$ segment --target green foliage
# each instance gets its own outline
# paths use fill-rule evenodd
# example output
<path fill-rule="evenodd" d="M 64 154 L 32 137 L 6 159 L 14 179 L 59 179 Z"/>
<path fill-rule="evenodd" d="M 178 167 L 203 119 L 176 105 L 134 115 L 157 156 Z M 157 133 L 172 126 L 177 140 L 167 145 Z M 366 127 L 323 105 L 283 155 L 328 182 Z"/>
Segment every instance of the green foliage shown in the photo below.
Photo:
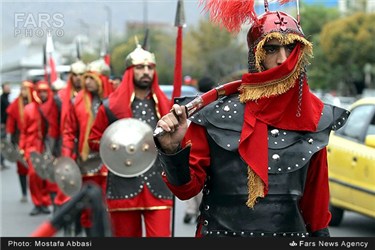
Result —
<path fill-rule="evenodd" d="M 320 6 L 302 4 L 301 9 L 301 24 L 306 37 L 314 44 L 314 56 L 308 69 L 309 84 L 314 89 L 336 90 L 346 83 L 346 90 L 353 92 L 363 80 L 363 68 L 366 63 L 375 64 L 375 44 L 373 40 L 375 36 L 375 15 L 360 13 L 341 19 L 337 9 Z M 210 76 L 214 81 L 219 82 L 237 72 L 242 72 L 247 69 L 247 55 L 246 34 L 242 33 L 235 35 L 213 24 L 209 20 L 203 19 L 195 26 L 183 29 L 183 75 L 190 75 L 195 79 L 199 79 L 204 76 Z M 154 27 L 149 33 L 149 50 L 154 53 L 156 57 L 159 82 L 163 84 L 172 84 L 173 80 L 177 29 L 173 26 L 158 29 Z M 127 36 L 111 48 L 111 56 L 113 71 L 115 75 L 122 75 L 124 70 L 124 62 L 126 55 L 135 48 L 134 35 L 138 37 L 139 42 L 143 43 L 144 30 L 129 30 Z"/>
<path fill-rule="evenodd" d="M 184 48 L 186 53 L 184 55 L 186 60 L 184 62 L 185 64 L 184 71 L 188 74 L 196 78 L 200 78 L 201 76 L 208 75 L 215 81 L 218 81 L 233 72 L 247 67 L 247 50 L 245 46 L 245 40 L 240 42 L 236 38 L 236 36 L 206 20 L 201 20 L 199 23 L 197 28 L 193 28 L 187 35 L 186 39 L 187 43 Z"/>
<path fill-rule="evenodd" d="M 324 25 L 328 22 L 339 18 L 339 13 L 337 9 L 333 8 L 327 8 L 323 6 L 319 5 L 301 5 L 300 16 L 301 14 L 301 25 L 303 29 L 304 33 L 308 39 L 312 39 L 312 37 L 319 35 Z"/>
<path fill-rule="evenodd" d="M 116 46 L 113 50 L 111 54 L 111 58 L 112 72 L 113 75 L 118 75 L 122 76 L 125 69 L 125 59 L 128 54 L 133 50 L 135 49 L 134 43 L 134 41 L 132 45 L 130 41 L 126 42 L 128 43 L 123 43 Z"/>
<path fill-rule="evenodd" d="M 213 79 L 217 81 L 233 72 L 247 67 L 247 51 L 243 43 L 238 43 L 235 36 L 225 30 L 213 25 L 208 21 L 201 20 L 197 28 L 192 28 L 188 31 L 184 30 L 183 39 L 183 75 L 189 75 L 198 80 L 205 75 L 209 75 Z M 161 84 L 173 84 L 177 28 L 172 26 L 173 32 L 168 32 L 162 29 L 149 31 L 149 50 L 154 53 L 156 57 L 158 78 Z M 131 30 L 123 41 L 113 47 L 111 55 L 111 61 L 114 75 L 122 75 L 125 69 L 124 62 L 126 55 L 132 51 L 135 47 L 134 36 L 138 37 L 139 43 L 143 43 L 143 32 L 139 30 Z"/>
<path fill-rule="evenodd" d="M 314 58 L 310 60 L 311 64 L 308 69 L 309 83 L 312 89 L 323 89 L 328 90 L 336 87 L 335 86 L 336 82 L 332 73 L 331 65 L 326 63 L 325 58 L 320 46 L 320 33 L 325 24 L 330 21 L 337 19 L 339 16 L 337 9 L 331 8 L 327 8 L 323 6 L 315 5 L 301 5 L 301 25 L 303 29 L 305 36 L 313 43 L 314 49 Z"/>
<path fill-rule="evenodd" d="M 366 63 L 375 64 L 375 44 L 373 40 L 375 36 L 375 14 L 356 13 L 356 14 L 340 19 L 331 22 L 326 25 L 322 31 L 320 39 L 321 47 L 324 53 L 324 59 L 335 68 L 342 68 L 341 74 L 336 76 L 336 81 L 342 81 L 349 85 L 357 84 L 363 80 L 363 70 Z"/>

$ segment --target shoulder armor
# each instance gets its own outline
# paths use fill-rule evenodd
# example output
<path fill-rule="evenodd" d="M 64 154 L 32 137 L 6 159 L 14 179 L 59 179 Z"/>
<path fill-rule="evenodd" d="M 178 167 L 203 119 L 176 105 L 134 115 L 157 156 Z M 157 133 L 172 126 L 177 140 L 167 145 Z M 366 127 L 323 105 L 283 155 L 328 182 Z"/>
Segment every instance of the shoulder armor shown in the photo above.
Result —
<path fill-rule="evenodd" d="M 345 124 L 347 119 L 350 114 L 350 112 L 349 111 L 339 107 L 328 104 L 325 104 L 323 109 L 321 118 L 319 122 L 318 129 L 316 130 L 320 131 L 325 129 L 330 126 L 331 130 L 336 130 L 340 128 Z"/>
<path fill-rule="evenodd" d="M 330 131 L 338 129 L 344 125 L 349 114 L 347 110 L 331 105 L 325 104 L 323 109 L 321 118 L 319 122 L 317 130 L 313 132 L 293 131 L 285 130 L 269 127 L 268 132 L 268 142 L 269 152 L 268 156 L 269 164 L 269 173 L 284 173 L 296 171 L 306 165 L 310 160 L 313 155 L 328 145 Z"/>
<path fill-rule="evenodd" d="M 244 108 L 244 104 L 240 103 L 238 97 L 238 93 L 230 96 L 225 96 L 210 104 L 189 118 L 192 122 L 205 127 L 208 133 L 216 143 L 225 149 L 232 151 L 236 151 L 238 147 L 238 143 L 243 123 Z"/>

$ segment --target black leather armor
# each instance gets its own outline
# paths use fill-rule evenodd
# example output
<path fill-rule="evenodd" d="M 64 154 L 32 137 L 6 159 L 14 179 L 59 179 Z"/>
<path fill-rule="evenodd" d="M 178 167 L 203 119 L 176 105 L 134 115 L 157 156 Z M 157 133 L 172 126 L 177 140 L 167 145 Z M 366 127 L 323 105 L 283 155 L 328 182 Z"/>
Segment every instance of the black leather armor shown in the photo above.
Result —
<path fill-rule="evenodd" d="M 163 181 L 161 176 L 162 168 L 158 157 L 153 166 L 146 172 L 136 177 L 126 178 L 118 176 L 109 171 L 107 178 L 107 197 L 110 199 L 128 199 L 133 198 L 140 193 L 145 185 L 146 185 L 152 194 L 156 197 L 162 199 L 172 199 L 173 197 L 171 192 Z M 142 100 L 135 98 L 132 105 L 133 118 L 143 121 L 152 127 L 156 127 L 157 119 L 154 102 L 152 99 Z M 110 124 L 117 120 L 117 119 L 109 108 L 108 98 L 102 101 Z"/>
<path fill-rule="evenodd" d="M 305 182 L 310 160 L 313 155 L 327 145 L 330 131 L 343 125 L 349 113 L 342 109 L 328 105 L 324 107 L 317 131 L 313 132 L 297 132 L 268 127 L 268 155 L 269 191 L 265 198 L 259 198 L 253 209 L 245 205 L 248 198 L 248 166 L 242 159 L 238 152 L 239 141 L 242 128 L 244 111 L 244 104 L 240 103 L 236 94 L 221 99 L 209 105 L 191 117 L 191 121 L 206 128 L 208 142 L 211 154 L 211 161 L 203 191 L 203 197 L 200 209 L 201 213 L 200 220 L 202 224 L 201 233 L 205 236 L 304 236 L 308 235 L 304 221 L 299 208 L 299 203 L 304 191 Z M 179 172 L 175 171 L 174 160 L 162 154 L 162 163 L 169 181 L 175 185 L 182 185 L 191 179 L 184 170 L 186 164 L 179 168 Z M 189 149 L 185 148 L 179 153 L 181 158 L 188 158 Z"/>

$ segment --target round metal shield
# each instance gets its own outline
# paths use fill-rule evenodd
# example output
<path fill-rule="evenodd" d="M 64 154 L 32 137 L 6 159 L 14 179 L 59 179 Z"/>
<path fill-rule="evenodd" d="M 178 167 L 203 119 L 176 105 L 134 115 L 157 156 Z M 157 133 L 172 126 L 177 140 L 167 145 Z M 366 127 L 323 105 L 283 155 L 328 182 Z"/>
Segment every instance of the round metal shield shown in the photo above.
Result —
<path fill-rule="evenodd" d="M 80 171 L 78 166 L 74 160 L 68 157 L 58 157 L 53 163 L 55 171 L 55 176 L 54 178 L 56 183 L 62 192 L 68 196 L 72 196 L 77 193 L 81 189 L 82 185 L 82 179 Z"/>
<path fill-rule="evenodd" d="M 85 161 L 81 160 L 82 159 L 77 160 L 77 163 L 79 167 L 82 174 L 87 174 L 94 173 L 98 172 L 101 168 L 102 164 L 102 161 L 99 153 L 90 153 Z"/>
<path fill-rule="evenodd" d="M 10 142 L 5 140 L 1 140 L 1 153 L 5 159 L 11 162 L 16 162 L 17 160 L 17 150 L 14 145 L 14 144 Z"/>
<path fill-rule="evenodd" d="M 48 163 L 46 157 L 40 153 L 34 151 L 30 153 L 30 158 L 34 168 L 39 177 L 45 180 L 47 179 L 47 174 L 48 176 L 47 169 L 47 165 Z"/>
<path fill-rule="evenodd" d="M 153 132 L 151 126 L 139 120 L 132 118 L 124 118 L 116 121 L 109 126 L 107 128 L 104 132 L 100 144 L 100 155 L 103 162 L 112 173 L 122 177 L 134 177 L 144 173 L 152 167 L 157 157 L 157 152 L 153 138 Z"/>
<path fill-rule="evenodd" d="M 56 158 L 48 162 L 46 169 L 46 178 L 51 182 L 55 183 L 55 168 L 54 170 L 55 166 L 54 163 L 57 159 Z"/>

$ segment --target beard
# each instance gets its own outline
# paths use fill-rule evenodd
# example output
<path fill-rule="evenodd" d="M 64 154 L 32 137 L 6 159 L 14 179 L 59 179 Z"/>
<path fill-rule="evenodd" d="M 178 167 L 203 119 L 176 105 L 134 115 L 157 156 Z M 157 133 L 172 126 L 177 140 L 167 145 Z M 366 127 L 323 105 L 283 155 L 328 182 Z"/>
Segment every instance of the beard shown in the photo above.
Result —
<path fill-rule="evenodd" d="M 144 76 L 142 77 L 138 80 L 137 81 L 135 78 L 134 83 L 137 88 L 143 89 L 147 89 L 151 87 L 152 83 L 152 79 L 148 76 Z"/>

